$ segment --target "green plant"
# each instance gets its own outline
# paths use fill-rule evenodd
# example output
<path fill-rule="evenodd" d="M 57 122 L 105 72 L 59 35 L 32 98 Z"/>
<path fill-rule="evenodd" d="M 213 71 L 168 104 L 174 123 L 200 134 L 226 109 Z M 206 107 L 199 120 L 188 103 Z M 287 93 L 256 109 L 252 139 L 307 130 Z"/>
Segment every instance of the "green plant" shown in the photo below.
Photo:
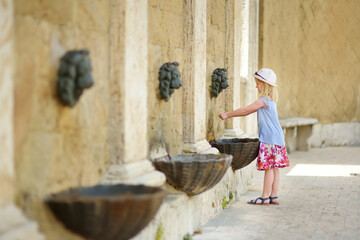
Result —
<path fill-rule="evenodd" d="M 226 196 L 223 197 L 222 204 L 222 208 L 225 209 L 228 204 L 233 200 L 234 196 L 232 192 L 230 191 L 228 198 L 229 199 L 228 201 Z"/>
<path fill-rule="evenodd" d="M 228 201 L 226 200 L 226 196 L 224 196 L 222 202 L 222 208 L 225 209 L 227 205 L 228 205 L 230 201 Z"/>
<path fill-rule="evenodd" d="M 157 230 L 155 238 L 155 240 L 162 240 L 163 238 L 164 232 L 164 228 L 162 223 L 160 223 Z"/>
<path fill-rule="evenodd" d="M 229 200 L 232 201 L 234 197 L 233 193 L 230 191 L 229 196 Z"/>
<path fill-rule="evenodd" d="M 192 238 L 190 234 L 188 232 L 185 236 L 184 234 L 183 240 L 192 240 Z"/>

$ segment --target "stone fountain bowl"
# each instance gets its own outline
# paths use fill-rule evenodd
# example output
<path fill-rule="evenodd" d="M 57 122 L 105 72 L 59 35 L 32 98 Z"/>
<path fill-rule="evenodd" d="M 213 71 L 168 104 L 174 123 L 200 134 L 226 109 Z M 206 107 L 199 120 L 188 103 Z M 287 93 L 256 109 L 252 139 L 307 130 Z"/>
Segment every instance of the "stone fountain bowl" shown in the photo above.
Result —
<path fill-rule="evenodd" d="M 87 239 L 98 240 L 122 240 L 129 239 L 141 231 L 152 219 L 158 210 L 166 194 L 162 188 L 156 187 L 150 187 L 142 185 L 130 185 L 118 184 L 116 185 L 99 185 L 91 187 L 76 188 L 48 196 L 45 201 L 56 217 L 69 229 Z"/>
<path fill-rule="evenodd" d="M 210 142 L 211 146 L 216 148 L 222 153 L 230 154 L 233 156 L 232 167 L 233 171 L 243 168 L 248 165 L 254 160 L 255 160 L 258 155 L 260 142 L 257 138 L 252 139 L 250 138 L 235 138 L 231 139 L 223 139 L 212 141 Z"/>
<path fill-rule="evenodd" d="M 185 155 L 170 156 L 170 155 L 160 158 L 154 160 L 153 163 L 156 169 L 162 172 L 166 175 L 166 179 L 167 183 L 176 189 L 184 192 L 189 196 L 196 195 L 210 189 L 218 183 L 222 178 L 231 164 L 232 159 L 232 155 L 223 154 L 219 155 L 215 154 L 183 154 Z"/>

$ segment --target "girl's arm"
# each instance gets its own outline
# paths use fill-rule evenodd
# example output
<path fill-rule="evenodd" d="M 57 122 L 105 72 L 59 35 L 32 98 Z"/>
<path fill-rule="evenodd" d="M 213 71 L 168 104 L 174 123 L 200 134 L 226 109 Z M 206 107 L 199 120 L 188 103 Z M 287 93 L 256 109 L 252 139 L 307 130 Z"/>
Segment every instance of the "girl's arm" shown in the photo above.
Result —
<path fill-rule="evenodd" d="M 263 108 L 267 108 L 266 104 L 261 100 L 259 99 L 253 103 L 249 105 L 235 110 L 230 112 L 220 113 L 219 116 L 222 120 L 224 120 L 228 118 L 235 117 L 246 116 L 257 111 L 259 109 L 263 107 Z"/>

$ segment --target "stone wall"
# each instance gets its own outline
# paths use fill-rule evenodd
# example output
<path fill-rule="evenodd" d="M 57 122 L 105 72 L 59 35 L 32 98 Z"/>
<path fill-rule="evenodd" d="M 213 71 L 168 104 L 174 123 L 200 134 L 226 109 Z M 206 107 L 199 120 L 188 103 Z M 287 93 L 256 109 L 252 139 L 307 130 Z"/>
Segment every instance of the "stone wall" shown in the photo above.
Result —
<path fill-rule="evenodd" d="M 344 123 L 319 124 L 314 124 L 312 131 L 312 135 L 309 139 L 308 142 L 311 147 L 316 147 L 339 146 L 360 146 L 360 122 L 348 122 Z"/>
<path fill-rule="evenodd" d="M 0 27 L 2 30 L 0 36 L 0 104 L 2 107 L 0 113 L 0 151 L 2 155 L 0 159 L 0 209 L 13 202 L 14 186 L 14 168 L 13 157 L 14 153 L 13 138 L 13 107 L 14 103 L 13 98 L 13 83 L 14 65 L 13 42 L 13 17 L 12 13 L 13 9 L 13 4 L 9 1 L 0 1 Z"/>
<path fill-rule="evenodd" d="M 228 89 L 224 89 L 216 98 L 211 95 L 211 77 L 215 68 L 228 68 L 225 59 L 227 58 L 226 53 L 226 29 L 233 27 L 233 21 L 226 22 L 227 15 L 226 12 L 226 2 L 221 0 L 216 0 L 214 1 L 209 1 L 207 5 L 206 38 L 207 39 L 206 46 L 206 56 L 207 60 L 206 75 L 206 84 L 207 110 L 206 108 L 207 116 L 207 140 L 210 141 L 215 139 L 219 139 L 223 132 L 225 122 L 218 117 L 218 114 L 225 111 L 225 102 L 226 92 L 235 86 L 230 83 Z M 228 75 L 228 82 L 232 83 L 231 78 L 230 80 Z"/>
<path fill-rule="evenodd" d="M 16 201 L 30 218 L 37 220 L 48 239 L 79 239 L 79 237 L 64 229 L 48 210 L 43 201 L 48 194 L 76 186 L 92 185 L 98 183 L 104 172 L 109 156 L 107 141 L 108 136 L 109 92 L 109 40 L 108 36 L 110 1 L 39 1 L 14 0 L 15 16 L 15 49 L 16 59 L 15 104 L 15 152 L 16 180 L 17 188 Z M 92 88 L 85 90 L 78 103 L 72 108 L 60 105 L 56 92 L 57 73 L 60 58 L 66 51 L 75 49 L 89 49 L 95 83 Z"/>
<path fill-rule="evenodd" d="M 199 143 L 204 135 L 204 124 L 206 129 L 206 140 L 219 139 L 226 129 L 226 137 L 244 137 L 244 132 L 252 135 L 256 135 L 256 122 L 252 121 L 256 116 L 249 117 L 244 120 L 244 124 L 240 125 L 240 119 L 233 119 L 226 122 L 222 121 L 218 118 L 218 112 L 229 111 L 244 105 L 244 102 L 250 103 L 254 101 L 256 96 L 251 74 L 257 67 L 257 57 L 252 58 L 248 61 L 241 61 L 242 56 L 241 50 L 248 54 L 257 56 L 257 1 L 246 1 L 240 2 L 236 0 L 224 1 L 208 1 L 202 0 L 196 1 L 186 0 L 184 4 L 184 42 L 183 57 L 185 66 L 181 71 L 183 78 L 182 99 L 176 99 L 182 107 L 182 122 L 184 148 L 170 154 L 177 154 L 191 146 L 191 151 L 199 152 L 203 151 L 203 144 Z M 235 172 L 229 169 L 222 180 L 212 189 L 196 196 L 189 197 L 178 191 L 168 187 L 170 193 L 153 220 L 134 240 L 142 240 L 155 238 L 162 239 L 182 239 L 186 233 L 192 234 L 198 227 L 204 224 L 219 213 L 222 209 L 222 202 L 229 199 L 229 195 L 233 194 L 235 199 L 245 190 L 255 168 L 255 163 Z M 228 67 L 229 86 L 216 98 L 212 98 L 210 94 L 211 76 L 213 70 L 218 67 Z M 169 102 L 163 102 L 157 103 L 158 99 L 151 96 L 156 104 L 163 104 L 170 110 L 177 93 L 176 89 Z M 248 73 L 242 79 L 250 80 L 244 84 L 248 93 L 242 90 L 240 80 L 240 67 Z M 164 1 L 157 1 L 156 10 L 161 11 Z M 148 92 L 154 96 L 158 86 L 156 81 L 154 92 L 150 88 Z M 166 119 L 160 111 L 155 113 Z M 164 128 L 159 123 L 159 128 L 162 132 Z M 206 123 L 201 119 L 206 115 Z M 204 66 L 204 57 L 206 57 L 206 66 Z M 157 72 L 153 73 L 149 75 L 157 76 Z M 240 101 L 240 90 L 242 94 L 242 101 Z M 242 47 L 240 42 L 247 42 Z M 154 146 L 155 150 L 162 143 Z M 165 145 L 167 150 L 172 149 Z M 204 15 L 206 5 L 206 18 Z M 156 133 L 154 129 L 148 130 Z M 240 29 L 245 24 L 246 28 Z M 149 52 L 152 47 L 150 43 Z M 206 106 L 203 104 L 206 99 Z M 149 36 L 153 35 L 149 31 Z"/>
<path fill-rule="evenodd" d="M 100 183 L 111 184 L 121 182 L 163 185 L 165 179 L 163 174 L 154 170 L 149 159 L 164 154 L 176 155 L 188 151 L 217 153 L 216 149 L 211 149 L 207 140 L 220 138 L 225 128 L 235 137 L 248 132 L 253 135 L 257 123 L 246 120 L 240 125 L 240 119 L 224 122 L 217 117 L 220 112 L 232 110 L 255 100 L 255 89 L 252 82 L 241 84 L 240 68 L 252 73 L 256 66 L 256 58 L 242 62 L 240 52 L 257 53 L 257 1 L 230 1 L 182 0 L 171 1 L 163 0 L 94 0 L 90 1 L 76 0 L 35 0 L 30 2 L 25 0 L 2 0 L 0 7 L 12 2 L 14 11 L 7 10 L 6 14 L 14 19 L 12 32 L 0 35 L 0 62 L 5 62 L 0 67 L 0 100 L 3 104 L 5 115 L 1 115 L 0 135 L 1 147 L 6 156 L 0 160 L 0 187 L 5 190 L 0 193 L 0 217 L 3 203 L 17 204 L 26 216 L 37 222 L 47 239 L 83 239 L 64 228 L 43 203 L 48 194 L 74 187 L 93 185 Z M 246 189 L 247 183 L 251 176 L 252 165 L 234 173 L 230 168 L 220 183 L 213 190 L 190 199 L 182 193 L 170 194 L 154 221 L 137 239 L 148 239 L 148 234 L 155 235 L 160 222 L 167 223 L 166 232 L 168 238 L 180 238 L 187 232 L 191 233 L 221 211 L 221 201 L 231 192 L 236 196 Z M 68 50 L 89 49 L 95 85 L 83 93 L 78 103 L 72 108 L 61 105 L 56 93 L 57 75 L 60 59 Z M 168 102 L 160 99 L 158 72 L 163 63 L 176 61 L 179 65 L 183 86 L 175 91 Z M 226 67 L 229 71 L 229 87 L 216 98 L 210 97 L 211 73 L 217 67 Z M 177 226 L 170 223 L 177 213 L 182 213 Z M 8 35 L 14 34 L 13 48 L 6 42 Z M 8 77 L 11 70 L 16 75 L 12 78 Z M 36 232 L 36 224 L 31 228 Z"/>
<path fill-rule="evenodd" d="M 321 124 L 337 122 L 351 122 L 360 121 L 360 70 L 356 67 L 360 62 L 360 46 L 359 42 L 360 30 L 357 26 L 360 19 L 358 13 L 360 9 L 360 1 L 352 0 L 346 2 L 331 0 L 300 0 L 284 1 L 272 0 L 268 1 L 262 0 L 261 16 L 260 57 L 259 63 L 260 67 L 270 67 L 277 73 L 280 97 L 278 104 L 278 109 L 280 118 L 291 117 L 308 117 L 317 118 Z"/>
<path fill-rule="evenodd" d="M 184 0 L 169 1 L 151 0 L 148 6 L 148 27 L 149 37 L 148 46 L 149 50 L 148 63 L 149 74 L 148 83 L 148 137 L 150 152 L 155 152 L 159 149 L 164 149 L 171 154 L 178 154 L 182 152 L 183 148 L 183 124 L 182 120 L 183 106 L 182 101 L 183 95 L 183 86 L 175 90 L 171 96 L 169 101 L 162 100 L 160 96 L 158 74 L 160 68 L 164 63 L 171 62 L 178 62 L 182 81 L 184 81 L 184 55 L 183 51 L 184 45 Z"/>
<path fill-rule="evenodd" d="M 14 203 L 14 198 L 16 178 L 14 166 L 14 121 L 13 115 L 14 111 L 14 76 L 15 68 L 14 39 L 14 14 L 13 16 L 14 7 L 13 2 L 9 0 L 0 0 L 0 27 L 2 31 L 0 33 L 0 103 L 2 107 L 0 115 L 0 149 L 1 153 L 0 164 L 0 217 L 1 221 L 0 228 L 0 240 L 14 240 L 18 239 L 29 240 L 42 240 L 44 238 L 38 231 L 36 222 L 30 221 L 24 217 L 23 213 Z"/>

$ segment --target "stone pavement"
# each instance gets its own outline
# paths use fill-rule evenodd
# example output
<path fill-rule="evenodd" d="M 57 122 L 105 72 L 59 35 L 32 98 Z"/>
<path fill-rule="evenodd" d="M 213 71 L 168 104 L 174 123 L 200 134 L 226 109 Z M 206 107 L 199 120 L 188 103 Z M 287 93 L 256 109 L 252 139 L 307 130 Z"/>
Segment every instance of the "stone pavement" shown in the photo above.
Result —
<path fill-rule="evenodd" d="M 238 200 L 234 202 L 214 219 L 200 228 L 201 233 L 193 236 L 193 240 L 248 240 L 257 239 L 261 240 L 282 239 L 290 240 L 299 239 L 345 239 L 351 240 L 360 239 L 360 147 L 339 147 L 333 148 L 312 149 L 308 152 L 295 152 L 289 155 L 291 167 L 279 170 L 281 174 L 279 199 L 281 205 L 256 206 L 245 204 L 248 200 L 258 197 L 262 190 L 263 172 L 257 171 L 248 191 L 241 195 Z"/>

